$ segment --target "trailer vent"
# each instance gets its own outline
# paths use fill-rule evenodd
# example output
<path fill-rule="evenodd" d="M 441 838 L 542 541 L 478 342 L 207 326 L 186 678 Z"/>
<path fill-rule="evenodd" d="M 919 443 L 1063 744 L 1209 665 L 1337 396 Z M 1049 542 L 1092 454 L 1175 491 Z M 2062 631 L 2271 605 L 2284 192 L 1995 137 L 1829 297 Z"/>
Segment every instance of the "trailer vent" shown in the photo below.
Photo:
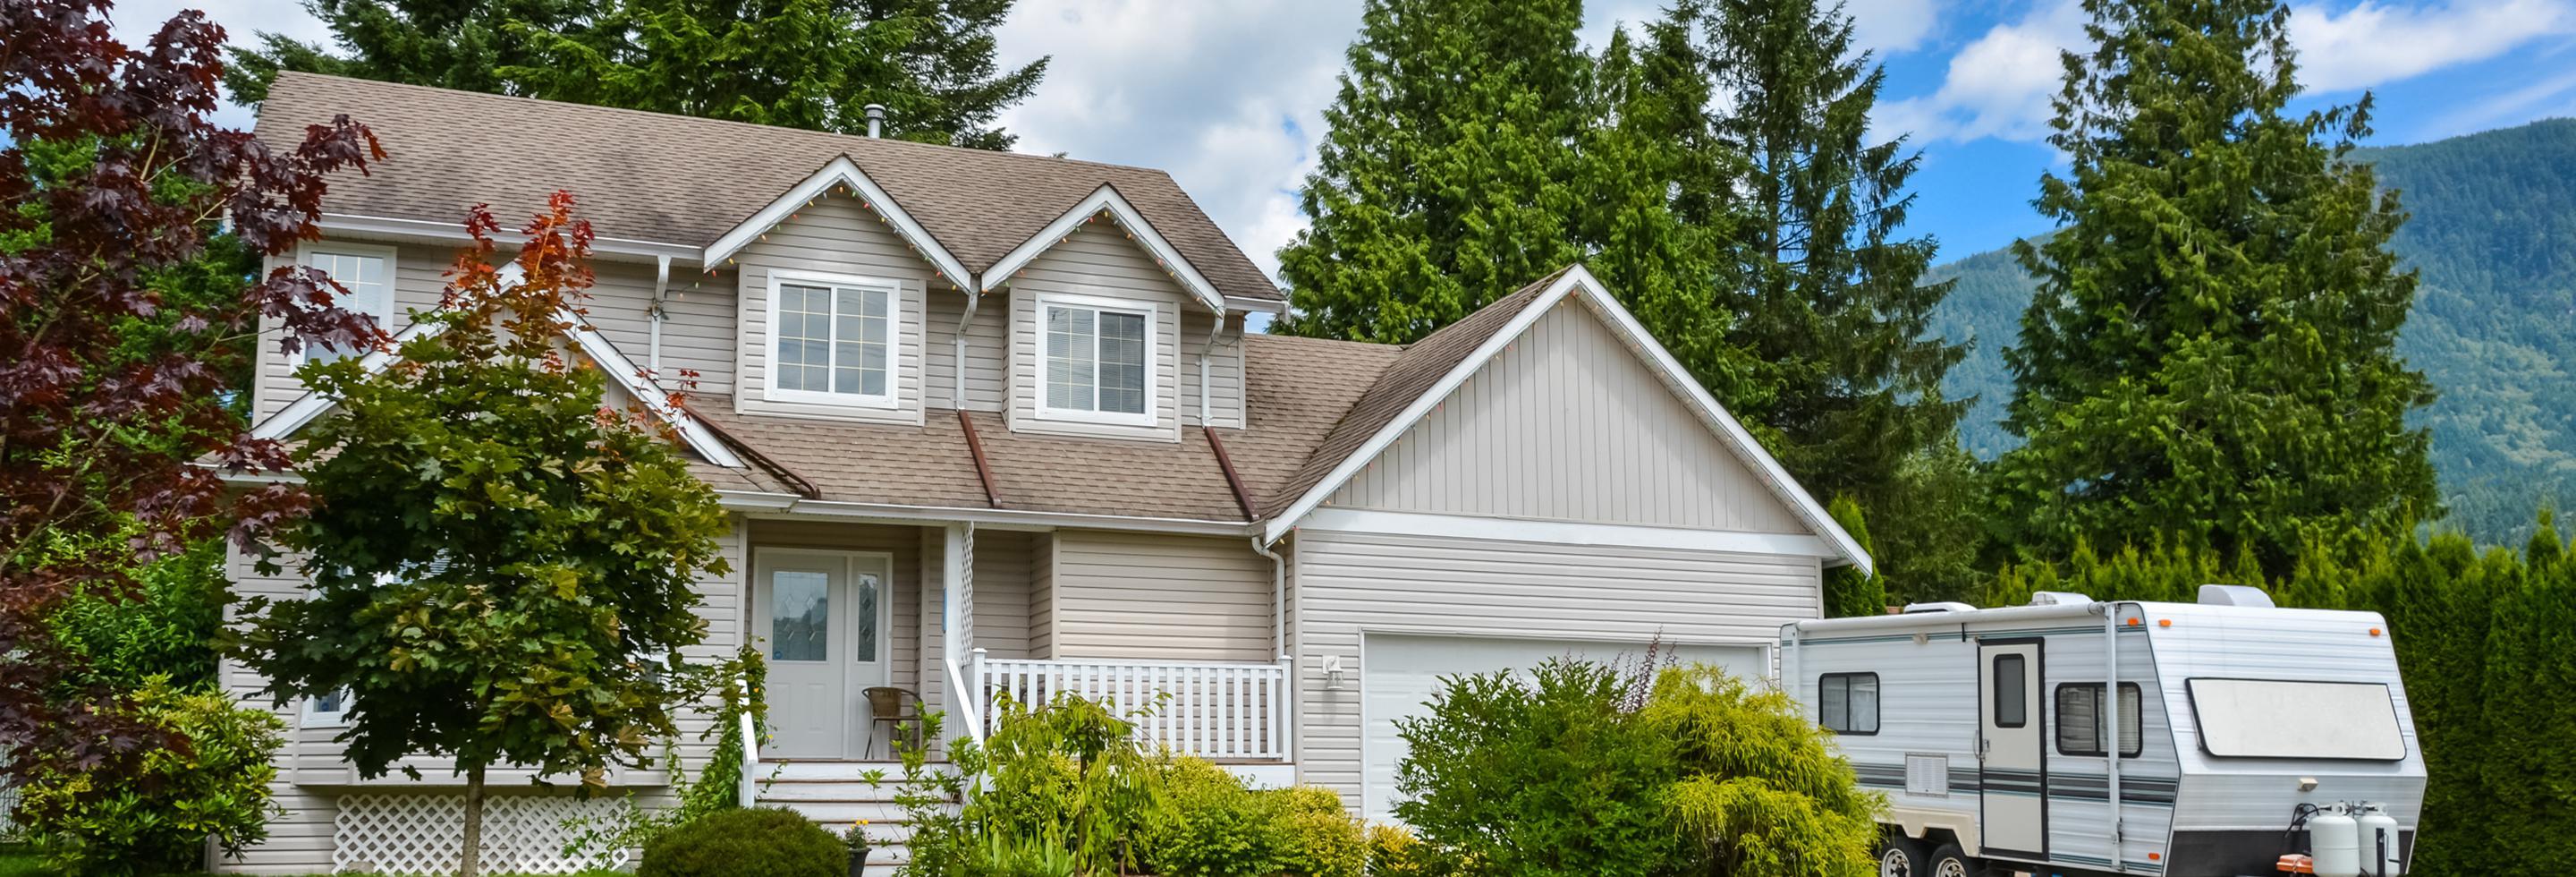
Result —
<path fill-rule="evenodd" d="M 2274 608 L 2275 604 L 2265 591 L 2254 587 L 2216 584 L 2204 584 L 2199 588 L 2197 600 L 2199 604 L 2265 608 Z"/>
<path fill-rule="evenodd" d="M 1918 754 L 1908 753 L 1906 757 L 1906 789 L 1909 794 L 1926 796 L 1945 797 L 1949 796 L 1949 776 L 1947 756 L 1938 754 Z"/>
<path fill-rule="evenodd" d="M 1904 607 L 1904 614 L 1963 612 L 1973 611 L 1975 607 L 1967 603 L 1954 601 L 1909 604 Z"/>
<path fill-rule="evenodd" d="M 2032 594 L 2030 605 L 2037 606 L 2083 606 L 2093 604 L 2092 599 L 2085 595 L 2071 592 L 2039 591 Z"/>

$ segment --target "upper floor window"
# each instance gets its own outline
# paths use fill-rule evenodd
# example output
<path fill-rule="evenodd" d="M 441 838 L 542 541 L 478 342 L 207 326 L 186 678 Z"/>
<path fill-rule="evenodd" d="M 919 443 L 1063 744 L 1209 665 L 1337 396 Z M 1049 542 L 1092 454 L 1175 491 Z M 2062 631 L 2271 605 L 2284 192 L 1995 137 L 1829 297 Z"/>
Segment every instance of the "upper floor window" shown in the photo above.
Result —
<path fill-rule="evenodd" d="M 333 243 L 306 248 L 302 259 L 304 266 L 324 272 L 347 291 L 337 301 L 342 308 L 375 317 L 378 327 L 390 330 L 394 299 L 392 284 L 394 252 L 388 248 Z M 315 342 L 303 346 L 298 359 L 328 362 L 365 354 L 363 350 L 341 350 L 327 343 Z"/>
<path fill-rule="evenodd" d="M 894 373 L 899 287 L 891 281 L 778 273 L 772 275 L 771 317 L 772 333 L 768 389 L 771 400 L 885 407 L 895 406 Z"/>
<path fill-rule="evenodd" d="M 1149 426 L 1157 422 L 1151 399 L 1154 390 L 1151 358 L 1155 343 L 1156 311 L 1152 305 L 1112 300 L 1067 297 L 1046 299 L 1039 304 L 1043 349 L 1039 413 L 1042 417 Z"/>

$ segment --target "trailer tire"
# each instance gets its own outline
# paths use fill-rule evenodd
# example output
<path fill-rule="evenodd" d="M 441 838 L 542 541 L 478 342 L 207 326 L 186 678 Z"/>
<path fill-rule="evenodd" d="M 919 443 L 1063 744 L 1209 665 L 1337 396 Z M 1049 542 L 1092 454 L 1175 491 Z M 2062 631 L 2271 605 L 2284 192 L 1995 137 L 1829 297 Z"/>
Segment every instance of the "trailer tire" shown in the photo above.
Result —
<path fill-rule="evenodd" d="M 1980 877 L 1983 873 L 1982 863 L 1965 855 L 1962 849 L 1955 843 L 1945 843 L 1934 849 L 1930 856 L 1926 871 L 1922 872 L 1927 877 Z"/>
<path fill-rule="evenodd" d="M 1906 836 L 1900 831 L 1892 830 L 1884 834 L 1879 855 L 1878 877 L 1930 877 L 1928 853 L 1923 843 Z"/>

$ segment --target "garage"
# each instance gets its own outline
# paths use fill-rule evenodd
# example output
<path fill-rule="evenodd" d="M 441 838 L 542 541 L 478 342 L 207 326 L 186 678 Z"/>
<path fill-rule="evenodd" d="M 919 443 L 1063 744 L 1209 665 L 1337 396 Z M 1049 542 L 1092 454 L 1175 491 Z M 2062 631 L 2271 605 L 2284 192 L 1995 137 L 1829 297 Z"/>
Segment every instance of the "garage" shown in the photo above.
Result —
<path fill-rule="evenodd" d="M 1647 642 L 1628 642 L 1370 633 L 1363 635 L 1361 671 L 1364 779 L 1363 788 L 1364 814 L 1372 820 L 1393 820 L 1395 771 L 1406 750 L 1396 730 L 1397 719 L 1422 715 L 1445 675 L 1484 673 L 1505 669 L 1526 672 L 1550 657 L 1572 656 L 1605 661 L 1624 655 L 1641 655 Z M 1667 645 L 1663 647 L 1681 661 L 1723 666 L 1741 675 L 1758 674 L 1768 665 L 1763 646 Z"/>

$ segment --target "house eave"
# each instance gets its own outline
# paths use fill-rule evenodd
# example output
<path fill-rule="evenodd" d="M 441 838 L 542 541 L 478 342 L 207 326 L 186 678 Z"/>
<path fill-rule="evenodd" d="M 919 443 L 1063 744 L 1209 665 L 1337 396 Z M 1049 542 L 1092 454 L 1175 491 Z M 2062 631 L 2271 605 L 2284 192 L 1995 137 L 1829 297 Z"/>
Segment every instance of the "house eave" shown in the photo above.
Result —
<path fill-rule="evenodd" d="M 935 506 L 805 499 L 794 494 L 756 491 L 717 491 L 721 503 L 730 510 L 764 516 L 832 518 L 838 520 L 908 525 L 966 523 L 1005 529 L 1036 529 L 1073 528 L 1237 537 L 1256 533 L 1256 525 L 1235 521 L 945 506 Z"/>

